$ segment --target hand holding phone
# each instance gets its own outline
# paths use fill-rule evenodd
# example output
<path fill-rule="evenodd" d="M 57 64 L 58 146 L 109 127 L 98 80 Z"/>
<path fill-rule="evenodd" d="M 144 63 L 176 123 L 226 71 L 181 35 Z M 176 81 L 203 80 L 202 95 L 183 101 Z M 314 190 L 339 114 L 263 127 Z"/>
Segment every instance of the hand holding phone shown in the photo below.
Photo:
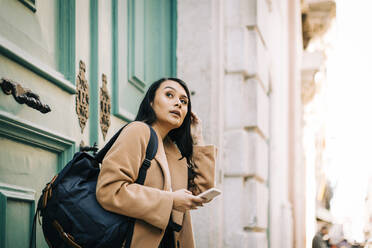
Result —
<path fill-rule="evenodd" d="M 199 194 L 198 197 L 200 197 L 204 199 L 208 202 L 209 202 L 217 196 L 221 194 L 222 193 L 221 190 L 220 190 L 216 188 L 211 188 Z"/>

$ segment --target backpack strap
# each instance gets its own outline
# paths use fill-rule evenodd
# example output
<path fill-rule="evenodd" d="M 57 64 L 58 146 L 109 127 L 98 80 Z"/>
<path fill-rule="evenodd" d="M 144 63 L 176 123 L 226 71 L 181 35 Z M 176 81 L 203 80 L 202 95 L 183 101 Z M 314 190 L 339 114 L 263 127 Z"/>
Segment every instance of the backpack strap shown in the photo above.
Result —
<path fill-rule="evenodd" d="M 135 182 L 139 184 L 143 185 L 146 177 L 147 171 L 151 164 L 151 161 L 155 156 L 157 152 L 158 146 L 158 138 L 155 132 L 151 126 L 149 126 L 151 134 L 150 135 L 150 139 L 146 149 L 146 156 L 144 161 L 141 167 L 140 168 L 138 177 L 136 181 Z"/>
<path fill-rule="evenodd" d="M 147 144 L 145 159 L 142 164 L 140 168 L 138 177 L 136 181 L 134 182 L 143 185 L 146 177 L 147 171 L 151 164 L 151 161 L 155 156 L 157 152 L 158 146 L 158 138 L 156 133 L 153 128 L 149 125 L 147 124 L 150 130 L 150 137 L 148 145 Z M 127 124 L 119 130 L 110 140 L 98 153 L 94 158 L 98 161 L 96 162 L 102 163 L 104 157 L 108 151 L 112 146 L 119 136 L 121 132 L 128 124 Z"/>
<path fill-rule="evenodd" d="M 109 141 L 95 156 L 95 158 L 98 163 L 102 163 L 103 159 L 104 158 L 106 154 L 115 142 L 119 136 L 121 132 L 128 124 L 126 124 L 118 131 L 117 132 Z"/>
<path fill-rule="evenodd" d="M 151 161 L 154 157 L 156 154 L 158 146 L 158 138 L 155 132 L 151 126 L 147 124 L 150 130 L 150 139 L 146 149 L 146 159 Z M 121 132 L 128 124 L 126 124 L 115 134 L 103 148 L 99 151 L 95 157 L 95 158 L 98 163 L 102 163 L 103 159 L 104 158 L 106 154 L 115 142 L 119 136 Z"/>

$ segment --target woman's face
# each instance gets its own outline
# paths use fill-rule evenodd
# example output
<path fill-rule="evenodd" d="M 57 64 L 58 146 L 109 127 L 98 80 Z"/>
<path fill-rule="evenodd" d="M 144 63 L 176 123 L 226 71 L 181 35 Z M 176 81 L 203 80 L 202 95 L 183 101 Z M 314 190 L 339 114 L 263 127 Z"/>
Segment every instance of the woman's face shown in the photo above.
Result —
<path fill-rule="evenodd" d="M 159 124 L 167 126 L 171 129 L 175 129 L 181 126 L 187 113 L 189 100 L 187 96 L 186 92 L 182 86 L 177 82 L 168 80 L 161 83 L 158 89 L 156 90 L 154 99 L 151 105 L 156 115 L 156 120 Z"/>

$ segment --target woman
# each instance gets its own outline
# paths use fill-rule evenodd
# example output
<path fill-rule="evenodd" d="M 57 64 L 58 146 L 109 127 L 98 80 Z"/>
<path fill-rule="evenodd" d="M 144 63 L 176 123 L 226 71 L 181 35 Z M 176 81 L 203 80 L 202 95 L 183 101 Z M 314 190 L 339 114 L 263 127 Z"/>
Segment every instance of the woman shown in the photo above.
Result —
<path fill-rule="evenodd" d="M 131 247 L 136 248 L 180 247 L 190 248 L 194 247 L 194 241 L 189 210 L 202 206 L 206 201 L 196 195 L 214 186 L 215 152 L 215 146 L 204 146 L 201 128 L 201 121 L 191 111 L 190 94 L 186 85 L 182 80 L 175 78 L 164 78 L 157 81 L 150 86 L 140 106 L 135 122 L 131 123 L 124 129 L 115 143 L 105 156 L 97 184 L 97 200 L 106 210 L 136 218 Z M 134 183 L 137 177 L 141 165 L 145 157 L 145 153 L 151 132 L 145 123 L 150 124 L 157 134 L 159 142 L 157 153 L 148 170 L 144 186 Z"/>

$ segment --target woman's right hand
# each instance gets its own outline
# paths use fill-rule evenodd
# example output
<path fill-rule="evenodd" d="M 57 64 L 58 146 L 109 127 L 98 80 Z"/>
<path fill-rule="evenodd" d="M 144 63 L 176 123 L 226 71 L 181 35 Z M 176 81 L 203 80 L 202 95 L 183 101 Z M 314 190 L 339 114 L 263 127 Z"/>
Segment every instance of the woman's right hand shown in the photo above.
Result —
<path fill-rule="evenodd" d="M 197 196 L 191 195 L 193 194 L 189 191 L 185 189 L 181 189 L 171 193 L 173 193 L 173 209 L 183 212 L 187 210 L 193 209 L 197 209 L 197 206 L 202 206 L 205 201 L 205 200 Z"/>

